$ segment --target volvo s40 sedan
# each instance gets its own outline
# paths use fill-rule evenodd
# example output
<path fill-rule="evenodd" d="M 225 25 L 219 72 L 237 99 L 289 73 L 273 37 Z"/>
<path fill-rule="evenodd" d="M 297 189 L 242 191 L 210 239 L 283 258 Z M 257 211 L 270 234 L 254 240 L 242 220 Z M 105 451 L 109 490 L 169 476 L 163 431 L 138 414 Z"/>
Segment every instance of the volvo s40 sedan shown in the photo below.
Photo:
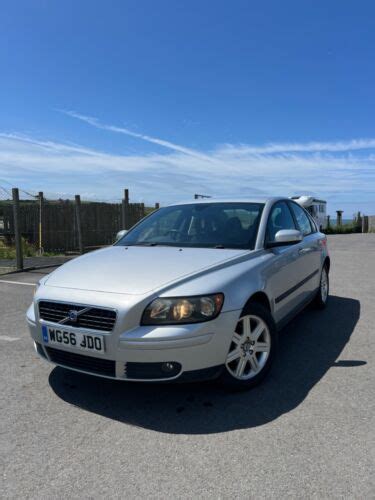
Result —
<path fill-rule="evenodd" d="M 227 385 L 235 387 L 252 387 L 261 381 L 270 368 L 276 354 L 278 329 L 312 300 L 320 308 L 326 305 L 328 297 L 330 260 L 325 235 L 319 232 L 313 220 L 305 210 L 292 200 L 280 198 L 219 201 L 207 200 L 178 204 L 159 209 L 133 227 L 112 246 L 82 256 L 60 267 L 40 281 L 32 304 L 27 313 L 27 320 L 37 353 L 46 360 L 70 369 L 110 378 L 131 381 L 178 381 L 199 380 L 218 377 Z"/>

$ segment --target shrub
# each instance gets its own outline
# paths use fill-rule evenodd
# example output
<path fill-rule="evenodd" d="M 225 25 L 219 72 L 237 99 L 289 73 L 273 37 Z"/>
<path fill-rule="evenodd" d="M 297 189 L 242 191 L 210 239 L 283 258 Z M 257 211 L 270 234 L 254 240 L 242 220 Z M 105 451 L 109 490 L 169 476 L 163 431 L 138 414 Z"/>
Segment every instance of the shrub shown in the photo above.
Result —
<path fill-rule="evenodd" d="M 362 231 L 360 227 L 354 223 L 349 223 L 351 224 L 345 224 L 341 226 L 337 226 L 337 225 L 326 228 L 323 232 L 326 234 L 344 234 L 357 233 L 361 233 Z"/>
<path fill-rule="evenodd" d="M 0 259 L 15 259 L 16 257 L 16 251 L 15 246 L 7 246 L 4 242 L 0 240 Z M 35 247 L 28 242 L 28 241 L 23 238 L 22 239 L 23 257 L 28 257 L 35 256 L 37 252 Z"/>

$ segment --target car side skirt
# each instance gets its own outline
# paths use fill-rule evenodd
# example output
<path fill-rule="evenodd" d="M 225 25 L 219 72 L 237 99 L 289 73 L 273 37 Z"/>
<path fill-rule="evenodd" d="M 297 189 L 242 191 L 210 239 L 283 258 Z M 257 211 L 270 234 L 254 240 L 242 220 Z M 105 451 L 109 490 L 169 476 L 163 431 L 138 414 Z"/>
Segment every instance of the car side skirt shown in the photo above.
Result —
<path fill-rule="evenodd" d="M 313 291 L 310 295 L 299 304 L 283 318 L 278 322 L 276 324 L 277 330 L 279 331 L 283 329 L 286 325 L 308 306 L 308 304 L 312 302 L 319 290 L 319 286 L 317 289 Z"/>

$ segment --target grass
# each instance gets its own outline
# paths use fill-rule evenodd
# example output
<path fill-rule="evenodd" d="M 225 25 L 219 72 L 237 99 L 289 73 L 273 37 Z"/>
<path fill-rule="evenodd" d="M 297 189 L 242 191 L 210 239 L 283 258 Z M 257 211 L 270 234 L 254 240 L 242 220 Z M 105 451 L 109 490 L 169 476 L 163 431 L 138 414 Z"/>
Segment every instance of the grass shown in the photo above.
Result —
<path fill-rule="evenodd" d="M 0 239 L 0 259 L 7 259 L 14 260 L 16 257 L 16 250 L 15 246 L 8 246 Z M 33 245 L 28 242 L 23 237 L 22 239 L 23 257 L 35 257 L 39 256 L 38 249 Z M 43 255 L 45 257 L 49 257 L 59 255 L 61 255 L 61 252 L 56 253 L 54 252 L 44 252 Z"/>
<path fill-rule="evenodd" d="M 7 246 L 4 242 L 0 240 L 0 259 L 15 259 L 16 257 L 16 250 L 14 246 Z M 35 247 L 27 242 L 25 239 L 22 239 L 23 254 L 25 258 L 26 257 L 36 256 L 37 255 L 37 251 Z"/>

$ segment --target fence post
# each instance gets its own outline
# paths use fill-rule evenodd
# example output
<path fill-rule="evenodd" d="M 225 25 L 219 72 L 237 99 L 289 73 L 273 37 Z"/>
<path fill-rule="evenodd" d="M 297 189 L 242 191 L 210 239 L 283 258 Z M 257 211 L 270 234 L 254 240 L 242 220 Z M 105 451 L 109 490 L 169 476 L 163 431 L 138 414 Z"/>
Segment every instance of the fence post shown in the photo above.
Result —
<path fill-rule="evenodd" d="M 43 225 L 43 192 L 39 192 L 38 194 L 39 208 L 39 224 L 38 228 L 39 236 L 39 254 L 42 255 L 43 253 L 43 240 L 42 235 Z"/>
<path fill-rule="evenodd" d="M 369 220 L 368 216 L 364 215 L 363 214 L 362 221 L 362 233 L 368 233 L 369 227 Z"/>
<path fill-rule="evenodd" d="M 141 203 L 141 217 L 144 218 L 145 216 L 145 204 L 143 203 Z"/>
<path fill-rule="evenodd" d="M 342 210 L 338 210 L 336 211 L 337 215 L 337 219 L 336 223 L 337 227 L 341 227 L 342 225 L 342 215 L 343 211 Z"/>
<path fill-rule="evenodd" d="M 84 253 L 84 249 L 82 235 L 81 214 L 81 204 L 80 195 L 75 195 L 75 209 L 76 221 L 77 229 L 78 243 L 79 253 L 82 254 Z"/>
<path fill-rule="evenodd" d="M 24 266 L 23 265 L 23 257 L 22 240 L 19 221 L 19 192 L 18 188 L 12 188 L 13 207 L 14 223 L 15 240 L 16 252 L 16 266 L 17 270 L 22 270 Z"/>
<path fill-rule="evenodd" d="M 155 210 L 158 210 L 160 208 L 160 204 L 161 203 L 157 202 L 155 204 Z"/>
<path fill-rule="evenodd" d="M 355 221 L 356 230 L 359 232 L 361 232 L 362 228 L 362 216 L 359 210 L 358 212 Z"/>
<path fill-rule="evenodd" d="M 124 197 L 122 201 L 122 229 L 129 229 L 129 190 L 125 188 L 124 193 Z"/>

